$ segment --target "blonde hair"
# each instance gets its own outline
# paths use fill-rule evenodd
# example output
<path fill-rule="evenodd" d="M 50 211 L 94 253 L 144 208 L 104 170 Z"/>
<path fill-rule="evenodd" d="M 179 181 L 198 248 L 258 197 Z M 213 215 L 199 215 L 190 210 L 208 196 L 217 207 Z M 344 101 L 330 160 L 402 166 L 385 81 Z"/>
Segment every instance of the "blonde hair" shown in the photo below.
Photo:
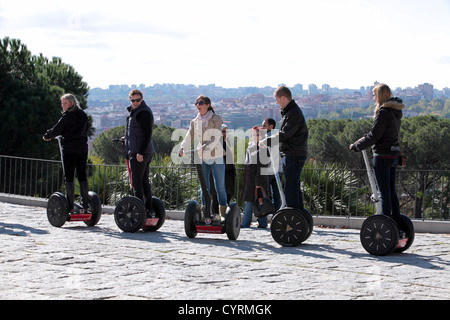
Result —
<path fill-rule="evenodd" d="M 378 112 L 382 105 L 390 99 L 393 97 L 392 92 L 388 85 L 381 83 L 374 87 L 372 91 L 378 98 L 378 102 L 376 107 L 375 109 L 374 116 L 376 116 Z"/>
<path fill-rule="evenodd" d="M 79 107 L 79 103 L 76 97 L 72 94 L 64 94 L 61 98 L 61 100 L 65 99 L 70 101 L 72 104 L 72 106 L 76 106 Z"/>

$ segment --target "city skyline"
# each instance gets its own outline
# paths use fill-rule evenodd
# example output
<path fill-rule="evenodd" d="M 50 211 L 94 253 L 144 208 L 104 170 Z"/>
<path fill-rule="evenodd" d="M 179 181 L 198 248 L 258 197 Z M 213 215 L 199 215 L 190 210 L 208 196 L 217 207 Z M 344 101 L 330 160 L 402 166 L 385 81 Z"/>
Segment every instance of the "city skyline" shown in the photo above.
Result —
<path fill-rule="evenodd" d="M 51 0 L 36 2 L 18 0 L 0 4 L 0 37 L 20 39 L 34 55 L 42 54 L 49 58 L 57 56 L 75 69 L 92 88 L 106 88 L 111 84 L 143 84 L 150 86 L 159 83 L 181 83 L 199 85 L 215 84 L 224 88 L 276 86 L 281 83 L 292 86 L 298 83 L 322 85 L 327 83 L 332 87 L 357 89 L 377 81 L 386 83 L 392 87 L 413 87 L 423 83 L 432 83 L 437 90 L 450 86 L 447 76 L 450 72 L 450 27 L 447 21 L 450 14 L 450 3 L 444 0 L 416 1 L 399 0 L 393 1 L 344 0 L 290 1 L 244 1 L 230 0 L 225 2 L 201 0 L 183 1 L 171 0 L 159 2 L 137 0 L 133 3 L 80 0 L 75 7 L 66 2 Z"/>

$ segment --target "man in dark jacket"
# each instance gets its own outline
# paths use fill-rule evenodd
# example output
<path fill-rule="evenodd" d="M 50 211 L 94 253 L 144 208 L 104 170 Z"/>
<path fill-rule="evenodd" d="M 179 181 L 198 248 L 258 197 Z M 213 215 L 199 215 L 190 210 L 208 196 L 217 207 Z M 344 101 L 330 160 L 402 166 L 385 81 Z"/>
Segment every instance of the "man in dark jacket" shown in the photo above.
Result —
<path fill-rule="evenodd" d="M 278 140 L 280 153 L 283 158 L 283 171 L 285 178 L 285 185 L 284 189 L 287 205 L 288 207 L 292 207 L 297 209 L 304 210 L 303 195 L 300 186 L 300 176 L 305 162 L 307 158 L 307 148 L 308 130 L 304 116 L 300 108 L 292 98 L 292 94 L 289 88 L 285 86 L 280 86 L 274 93 L 277 104 L 280 105 L 282 117 L 279 133 L 271 136 L 261 142 L 261 144 L 271 146 Z"/>
<path fill-rule="evenodd" d="M 143 99 L 142 93 L 138 90 L 132 90 L 129 95 L 131 104 L 128 108 L 130 114 L 127 118 L 125 141 L 125 146 L 126 154 L 130 162 L 131 178 L 134 194 L 138 198 L 144 202 L 147 212 L 151 213 L 152 209 L 152 193 L 149 178 L 149 165 L 152 159 L 154 152 L 152 137 L 152 129 L 154 121 L 152 112 Z"/>

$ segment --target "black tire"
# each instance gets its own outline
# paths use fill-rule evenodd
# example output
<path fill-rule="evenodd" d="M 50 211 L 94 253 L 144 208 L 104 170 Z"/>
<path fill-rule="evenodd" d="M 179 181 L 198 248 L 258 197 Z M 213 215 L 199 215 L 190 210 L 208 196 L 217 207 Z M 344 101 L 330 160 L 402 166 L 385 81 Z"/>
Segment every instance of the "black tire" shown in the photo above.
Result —
<path fill-rule="evenodd" d="M 399 238 L 399 233 L 397 225 L 393 219 L 384 215 L 375 215 L 368 218 L 363 222 L 360 234 L 360 240 L 362 245 L 367 252 L 373 255 L 381 256 L 389 254 L 394 251 L 394 250 L 398 244 Z"/>
<path fill-rule="evenodd" d="M 144 227 L 146 220 L 146 210 L 144 205 L 142 201 L 136 197 L 129 196 L 120 200 L 117 205 L 114 212 L 114 216 L 116 224 L 122 231 L 127 232 L 133 233 L 138 231 Z"/>
<path fill-rule="evenodd" d="M 156 231 L 161 228 L 164 223 L 166 218 L 166 214 L 164 205 L 162 201 L 158 198 L 156 197 L 152 197 L 152 207 L 155 213 L 155 216 L 159 219 L 157 224 L 155 225 L 157 226 L 145 226 L 142 228 L 144 232 L 148 232 L 148 231 L 152 232 Z"/>
<path fill-rule="evenodd" d="M 88 195 L 89 199 L 89 211 L 92 212 L 92 216 L 90 221 L 85 221 L 84 223 L 88 226 L 95 226 L 100 221 L 102 214 L 102 209 L 101 202 L 99 197 L 95 192 L 89 191 Z"/>
<path fill-rule="evenodd" d="M 305 238 L 304 241 L 306 241 L 311 235 L 314 227 L 314 223 L 312 215 L 306 208 L 303 210 L 301 210 L 302 213 L 306 219 L 308 223 L 309 229 L 308 233 Z"/>
<path fill-rule="evenodd" d="M 307 238 L 310 233 L 310 229 L 309 224 L 305 216 L 301 211 L 291 208 L 285 208 L 276 212 L 272 219 L 271 224 L 271 233 L 274 240 L 279 244 L 283 246 L 291 247 L 300 245 Z"/>
<path fill-rule="evenodd" d="M 399 253 L 403 252 L 409 248 L 412 244 L 414 242 L 415 236 L 415 232 L 413 223 L 409 217 L 405 215 L 401 214 L 400 217 L 396 222 L 399 229 L 405 232 L 408 239 L 408 240 L 405 246 L 401 248 L 396 248 L 393 252 Z"/>
<path fill-rule="evenodd" d="M 65 223 L 65 222 L 69 220 L 70 216 L 68 212 L 68 203 L 66 198 L 61 192 L 56 192 L 51 195 L 48 201 L 47 206 L 47 216 L 48 220 L 52 226 L 57 227 L 62 227 Z"/>
<path fill-rule="evenodd" d="M 194 238 L 197 236 L 196 225 L 197 223 L 201 221 L 201 216 L 202 214 L 200 205 L 195 200 L 191 200 L 188 205 L 185 211 L 184 222 L 186 236 L 190 238 Z"/>
<path fill-rule="evenodd" d="M 240 209 L 237 203 L 231 203 L 228 207 L 227 209 L 225 223 L 225 229 L 229 240 L 237 240 L 238 237 L 240 233 L 241 220 L 241 216 Z"/>

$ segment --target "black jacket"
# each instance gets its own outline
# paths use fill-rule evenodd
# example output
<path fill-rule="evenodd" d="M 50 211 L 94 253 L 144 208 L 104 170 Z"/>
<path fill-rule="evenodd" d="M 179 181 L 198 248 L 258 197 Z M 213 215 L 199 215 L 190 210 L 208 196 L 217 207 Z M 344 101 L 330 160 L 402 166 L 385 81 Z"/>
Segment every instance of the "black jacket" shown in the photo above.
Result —
<path fill-rule="evenodd" d="M 381 106 L 376 116 L 375 117 L 373 126 L 370 132 L 353 144 L 352 150 L 356 151 L 360 151 L 372 146 L 373 155 L 386 156 L 396 156 L 401 154 L 399 143 L 399 138 L 398 134 L 400 127 L 402 115 L 402 111 L 405 106 L 400 98 L 392 98 Z"/>
<path fill-rule="evenodd" d="M 153 114 L 150 108 L 146 104 L 143 100 L 137 109 L 132 109 L 132 107 L 127 107 L 130 114 L 127 118 L 125 137 L 125 144 L 126 154 L 129 156 L 133 156 L 138 153 L 142 155 L 147 154 L 154 154 L 154 149 L 152 135 L 153 125 L 154 121 Z"/>
<path fill-rule="evenodd" d="M 281 112 L 282 118 L 279 132 L 278 133 L 267 138 L 267 142 L 265 142 L 268 146 L 272 145 L 272 142 L 279 138 L 280 148 L 280 154 L 283 156 L 307 156 L 307 150 L 308 130 L 305 118 L 300 108 L 293 99 Z"/>
<path fill-rule="evenodd" d="M 44 135 L 44 139 L 52 139 L 62 134 L 62 145 L 64 154 L 73 154 L 88 153 L 88 140 L 87 136 L 88 118 L 85 112 L 79 106 L 74 106 L 63 113 L 57 124 L 52 128 L 48 130 Z"/>
<path fill-rule="evenodd" d="M 255 195 L 255 186 L 262 186 L 267 196 L 271 196 L 268 175 L 263 173 L 263 169 L 268 167 L 268 164 L 263 164 L 261 160 L 261 149 L 257 147 L 257 145 L 253 143 L 250 143 L 246 151 L 246 159 L 244 163 L 244 183 L 242 195 L 242 200 L 252 202 L 256 200 Z"/>

